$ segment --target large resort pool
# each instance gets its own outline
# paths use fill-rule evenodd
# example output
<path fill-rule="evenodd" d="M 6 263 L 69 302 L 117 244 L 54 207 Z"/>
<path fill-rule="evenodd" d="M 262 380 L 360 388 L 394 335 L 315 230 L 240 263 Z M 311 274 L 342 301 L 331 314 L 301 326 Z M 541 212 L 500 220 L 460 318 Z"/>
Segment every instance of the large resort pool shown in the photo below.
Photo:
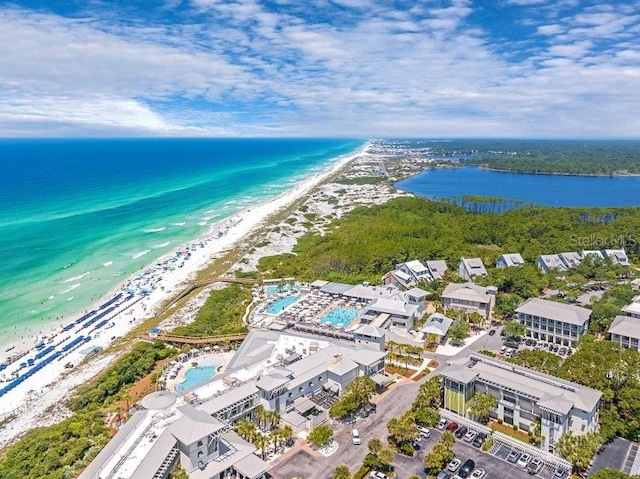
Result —
<path fill-rule="evenodd" d="M 175 386 L 175 393 L 182 393 L 189 390 L 206 383 L 216 376 L 217 369 L 224 363 L 221 357 L 213 357 L 202 360 L 198 366 L 190 367 L 186 372 L 183 381 Z"/>
<path fill-rule="evenodd" d="M 357 309 L 341 307 L 336 307 L 331 309 L 328 313 L 320 318 L 320 322 L 324 323 L 328 323 L 336 327 L 338 326 L 346 328 L 358 317 L 359 313 Z"/>
<path fill-rule="evenodd" d="M 267 307 L 266 312 L 269 314 L 276 315 L 282 312 L 286 308 L 294 303 L 298 300 L 297 296 L 291 295 L 293 296 L 287 296 L 283 298 L 279 299 Z"/>

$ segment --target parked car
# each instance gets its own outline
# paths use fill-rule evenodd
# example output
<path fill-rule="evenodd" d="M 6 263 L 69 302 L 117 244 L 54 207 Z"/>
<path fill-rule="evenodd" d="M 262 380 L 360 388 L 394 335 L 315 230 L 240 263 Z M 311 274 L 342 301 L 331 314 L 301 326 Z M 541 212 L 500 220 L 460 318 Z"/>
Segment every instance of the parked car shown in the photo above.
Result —
<path fill-rule="evenodd" d="M 475 468 L 475 462 L 471 459 L 467 459 L 464 464 L 460 467 L 460 469 L 457 474 L 462 478 L 468 478 L 472 472 Z"/>
<path fill-rule="evenodd" d="M 456 429 L 455 433 L 454 433 L 456 438 L 461 439 L 465 436 L 468 430 L 468 428 L 463 426 Z"/>
<path fill-rule="evenodd" d="M 454 474 L 447 470 L 442 470 L 438 475 L 436 479 L 451 479 L 453 475 Z"/>
<path fill-rule="evenodd" d="M 448 423 L 449 422 L 445 419 L 441 419 L 438 424 L 437 427 L 437 429 L 444 430 Z"/>
<path fill-rule="evenodd" d="M 468 432 L 464 435 L 463 440 L 466 442 L 471 443 L 474 439 L 476 437 L 477 433 L 476 431 L 470 429 L 470 430 L 466 431 Z"/>
<path fill-rule="evenodd" d="M 526 468 L 531 460 L 531 455 L 527 453 L 523 453 L 517 461 L 516 465 L 521 468 Z"/>
<path fill-rule="evenodd" d="M 528 473 L 531 475 L 535 475 L 539 473 L 543 467 L 544 463 L 541 459 L 537 458 L 533 458 L 535 459 L 532 459 L 527 468 Z"/>
<path fill-rule="evenodd" d="M 496 330 L 495 329 L 491 329 L 488 333 L 489 336 L 492 336 L 496 334 Z"/>
<path fill-rule="evenodd" d="M 446 431 L 453 432 L 454 432 L 458 429 L 459 425 L 457 423 L 453 422 L 449 422 L 446 426 Z"/>
<path fill-rule="evenodd" d="M 429 438 L 431 434 L 431 432 L 428 428 L 421 426 L 418 427 L 421 436 L 427 438 Z"/>
<path fill-rule="evenodd" d="M 521 453 L 515 450 L 512 450 L 509 454 L 507 458 L 507 461 L 511 463 L 515 464 L 519 458 L 521 454 Z"/>
<path fill-rule="evenodd" d="M 486 473 L 484 469 L 480 468 L 474 470 L 470 477 L 472 479 L 483 479 L 486 477 Z"/>
<path fill-rule="evenodd" d="M 563 347 L 560 348 L 558 353 L 560 354 L 558 355 L 565 356 L 567 353 L 567 348 L 563 346 Z"/>
<path fill-rule="evenodd" d="M 503 345 L 500 349 L 500 354 L 505 354 L 506 350 L 507 352 L 508 347 Z"/>
<path fill-rule="evenodd" d="M 388 479 L 388 476 L 382 472 L 376 471 L 375 470 L 370 472 L 369 477 L 373 479 Z"/>
<path fill-rule="evenodd" d="M 479 448 L 483 445 L 487 438 L 487 435 L 484 433 L 479 433 L 474 439 L 472 443 L 473 447 Z"/>
<path fill-rule="evenodd" d="M 360 445 L 361 443 L 361 438 L 358 430 L 354 428 L 351 433 L 352 443 L 355 445 Z"/>
<path fill-rule="evenodd" d="M 462 463 L 461 462 L 459 459 L 455 458 L 448 464 L 447 469 L 448 470 L 452 472 L 456 472 L 460 467 Z"/>
<path fill-rule="evenodd" d="M 566 479 L 568 476 L 568 472 L 567 470 L 562 468 L 558 468 L 554 473 L 553 479 Z"/>

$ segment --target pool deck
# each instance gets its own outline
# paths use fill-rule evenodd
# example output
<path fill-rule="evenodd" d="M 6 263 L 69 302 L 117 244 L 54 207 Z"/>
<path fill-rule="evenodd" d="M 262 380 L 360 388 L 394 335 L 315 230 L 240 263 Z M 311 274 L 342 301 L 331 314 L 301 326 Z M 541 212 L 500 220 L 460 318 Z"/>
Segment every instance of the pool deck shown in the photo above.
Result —
<path fill-rule="evenodd" d="M 176 387 L 184 381 L 187 372 L 193 367 L 193 363 L 197 363 L 197 366 L 211 366 L 215 364 L 214 359 L 220 360 L 221 364 L 216 369 L 216 376 L 224 371 L 228 363 L 235 353 L 235 351 L 229 351 L 231 352 L 217 353 L 203 354 L 195 358 L 190 359 L 184 363 L 183 367 L 174 379 L 167 379 L 166 386 L 169 391 L 176 392 Z"/>

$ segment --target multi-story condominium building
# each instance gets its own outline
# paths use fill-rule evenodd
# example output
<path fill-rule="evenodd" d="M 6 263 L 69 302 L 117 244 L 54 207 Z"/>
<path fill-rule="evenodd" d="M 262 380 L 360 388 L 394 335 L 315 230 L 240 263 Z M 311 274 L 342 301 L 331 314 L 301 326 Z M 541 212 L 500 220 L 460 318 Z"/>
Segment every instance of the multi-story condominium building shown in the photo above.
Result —
<path fill-rule="evenodd" d="M 470 354 L 465 357 L 451 360 L 441 374 L 444 388 L 444 408 L 468 417 L 469 403 L 476 393 L 484 393 L 494 396 L 497 400 L 497 407 L 491 411 L 490 416 L 525 431 L 531 430 L 536 422 L 540 422 L 541 449 L 553 452 L 554 445 L 564 433 L 572 432 L 575 436 L 597 431 L 599 404 L 602 393 L 596 390 L 479 354 Z"/>
<path fill-rule="evenodd" d="M 632 348 L 640 351 L 640 317 L 626 316 L 619 315 L 615 317 L 608 331 L 610 335 L 610 340 L 617 343 L 626 348 Z"/>
<path fill-rule="evenodd" d="M 518 320 L 527 327 L 526 336 L 548 342 L 570 346 L 587 331 L 591 310 L 577 306 L 536 298 L 530 298 L 518 307 L 515 311 L 518 316 Z"/>
<path fill-rule="evenodd" d="M 461 258 L 458 264 L 458 273 L 460 277 L 467 281 L 472 281 L 476 277 L 482 276 L 486 276 L 487 272 L 480 258 Z"/>
<path fill-rule="evenodd" d="M 511 253 L 509 254 L 502 254 L 496 261 L 496 268 L 503 268 L 521 266 L 525 263 L 523 257 L 518 253 Z"/>
<path fill-rule="evenodd" d="M 444 290 L 441 296 L 441 300 L 445 310 L 450 309 L 467 312 L 475 312 L 480 314 L 489 319 L 495 303 L 497 288 L 492 286 L 488 287 L 483 287 L 469 282 L 467 283 L 450 283 Z"/>
<path fill-rule="evenodd" d="M 252 417 L 258 404 L 281 413 L 282 423 L 291 425 L 296 432 L 326 420 L 327 412 L 310 400 L 316 394 L 330 390 L 339 395 L 351 380 L 361 375 L 371 376 L 378 384 L 386 384 L 390 379 L 383 375 L 385 352 L 369 345 L 353 345 L 338 341 L 271 331 L 252 331 L 226 366 L 226 371 L 217 375 L 211 381 L 179 394 L 166 391 L 155 392 L 141 401 L 141 407 L 81 474 L 78 479 L 118 478 L 123 479 L 167 479 L 177 462 L 182 465 L 191 479 L 264 479 L 269 466 L 257 455 L 256 448 L 235 433 L 232 428 L 239 420 Z M 314 410 L 307 418 L 302 414 Z"/>
<path fill-rule="evenodd" d="M 382 283 L 386 285 L 393 285 L 401 289 L 409 289 L 422 282 L 428 282 L 441 279 L 447 269 L 446 263 L 441 260 L 428 261 L 424 264 L 418 260 L 413 260 L 406 262 L 397 264 L 394 270 L 388 272 L 382 279 Z"/>

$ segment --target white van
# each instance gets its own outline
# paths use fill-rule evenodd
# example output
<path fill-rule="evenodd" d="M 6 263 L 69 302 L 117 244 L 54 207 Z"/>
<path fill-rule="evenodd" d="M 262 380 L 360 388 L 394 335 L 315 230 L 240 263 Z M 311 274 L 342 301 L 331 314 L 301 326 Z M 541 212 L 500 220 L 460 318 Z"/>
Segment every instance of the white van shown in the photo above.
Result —
<path fill-rule="evenodd" d="M 426 438 L 429 438 L 431 434 L 430 430 L 428 428 L 421 426 L 418 427 L 418 428 L 420 432 L 420 435 Z"/>

